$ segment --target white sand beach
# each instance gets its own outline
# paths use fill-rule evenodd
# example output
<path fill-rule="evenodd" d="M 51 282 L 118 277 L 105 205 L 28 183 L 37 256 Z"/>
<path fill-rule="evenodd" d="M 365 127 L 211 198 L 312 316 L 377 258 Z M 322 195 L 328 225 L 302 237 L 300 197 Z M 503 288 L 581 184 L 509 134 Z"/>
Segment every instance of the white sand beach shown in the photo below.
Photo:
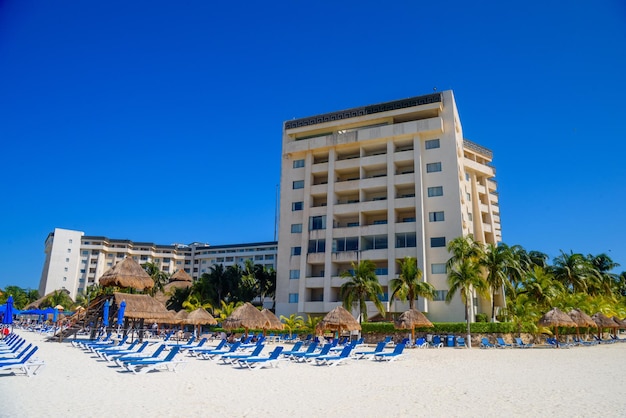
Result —
<path fill-rule="evenodd" d="M 362 417 L 449 416 L 587 416 L 626 417 L 626 343 L 564 349 L 412 349 L 401 359 L 390 364 L 358 359 L 336 367 L 283 363 L 280 368 L 255 370 L 237 369 L 229 366 L 188 356 L 188 366 L 178 373 L 164 371 L 138 375 L 126 372 L 66 343 L 45 342 L 40 335 L 24 331 L 16 332 L 39 346 L 38 357 L 46 361 L 47 367 L 38 375 L 31 377 L 0 372 L 0 417 L 100 416 L 167 417 L 174 416 L 197 417 L 215 416 L 234 417 L 277 417 L 358 416 Z M 268 352 L 275 346 L 271 343 L 264 352 Z"/>

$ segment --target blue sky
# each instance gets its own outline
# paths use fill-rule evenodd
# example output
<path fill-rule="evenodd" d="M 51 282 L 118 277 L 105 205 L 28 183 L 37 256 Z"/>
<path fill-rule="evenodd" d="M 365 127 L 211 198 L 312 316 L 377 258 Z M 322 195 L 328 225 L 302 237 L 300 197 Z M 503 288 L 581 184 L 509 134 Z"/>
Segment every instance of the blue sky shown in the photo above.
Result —
<path fill-rule="evenodd" d="M 282 122 L 290 119 L 450 89 L 455 93 L 465 137 L 493 150 L 499 188 L 504 242 L 557 256 L 560 250 L 592 254 L 607 253 L 626 270 L 624 207 L 626 203 L 626 133 L 626 7 L 622 1 L 520 2 L 426 2 L 405 1 L 279 2 L 136 1 L 81 2 L 26 0 L 0 0 L 0 197 L 0 284 L 37 288 L 44 260 L 44 240 L 55 227 L 81 230 L 88 234 L 164 244 L 206 242 L 214 245 L 274 240 L 275 192 L 280 176 Z"/>

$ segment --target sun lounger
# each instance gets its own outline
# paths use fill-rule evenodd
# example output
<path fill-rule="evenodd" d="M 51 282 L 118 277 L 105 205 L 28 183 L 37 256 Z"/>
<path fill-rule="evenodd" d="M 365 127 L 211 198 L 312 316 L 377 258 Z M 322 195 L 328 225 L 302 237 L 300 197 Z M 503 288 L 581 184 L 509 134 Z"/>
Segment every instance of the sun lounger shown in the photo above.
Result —
<path fill-rule="evenodd" d="M 533 344 L 531 343 L 524 343 L 519 337 L 515 337 L 517 338 L 514 338 L 515 343 L 514 346 L 518 348 L 528 348 L 533 347 Z"/>
<path fill-rule="evenodd" d="M 301 349 L 305 342 L 299 341 L 295 343 L 291 350 L 287 351 L 282 351 L 281 354 L 282 355 L 286 357 L 290 356 L 292 353 L 301 352 L 302 352 Z"/>
<path fill-rule="evenodd" d="M 195 349 L 203 347 L 204 345 L 208 340 L 207 338 L 202 338 L 197 344 L 187 343 L 189 344 L 180 345 L 178 346 L 181 352 L 188 349 Z"/>
<path fill-rule="evenodd" d="M 291 356 L 291 359 L 297 362 L 304 362 L 309 361 L 315 358 L 320 356 L 327 355 L 332 347 L 332 344 L 328 343 L 323 346 L 320 352 L 310 352 L 312 353 L 307 352 L 302 354 L 296 353 Z"/>
<path fill-rule="evenodd" d="M 113 350 L 109 351 L 101 352 L 101 357 L 107 361 L 111 361 L 117 358 L 127 355 L 134 354 L 138 354 L 142 353 L 149 344 L 150 343 L 145 340 L 137 350 L 132 349 L 133 345 L 125 350 Z"/>
<path fill-rule="evenodd" d="M 154 359 L 159 357 L 161 353 L 165 350 L 166 346 L 165 344 L 161 344 L 151 355 L 131 354 L 124 355 L 115 359 L 116 364 L 121 367 L 125 367 L 125 363 L 132 361 L 140 360 L 145 359 Z"/>
<path fill-rule="evenodd" d="M 442 348 L 444 345 L 442 341 L 440 336 L 436 335 L 434 336 L 433 336 L 432 340 L 429 345 L 432 348 Z"/>
<path fill-rule="evenodd" d="M 197 353 L 200 358 L 207 360 L 218 360 L 222 355 L 236 352 L 241 344 L 240 342 L 236 342 L 231 345 L 229 349 L 223 350 L 214 350 L 202 351 Z"/>
<path fill-rule="evenodd" d="M 94 352 L 98 357 L 102 357 L 104 353 L 108 353 L 121 351 L 125 351 L 129 350 L 132 351 L 139 342 L 139 340 L 136 340 L 128 346 L 126 347 L 122 347 L 118 345 L 112 346 L 101 347 L 94 350 Z"/>
<path fill-rule="evenodd" d="M 5 355 L 0 356 L 0 362 L 16 360 L 21 358 L 32 348 L 32 344 L 30 342 L 26 347 L 22 348 L 18 351 L 15 353 L 9 353 Z"/>
<path fill-rule="evenodd" d="M 249 357 L 238 361 L 236 365 L 240 367 L 248 367 L 248 369 L 258 369 L 268 367 L 276 368 L 280 361 L 280 356 L 284 347 L 278 346 L 270 353 L 269 357 Z"/>
<path fill-rule="evenodd" d="M 0 358 L 0 366 L 2 366 L 14 364 L 18 364 L 22 363 L 26 361 L 38 350 L 38 346 L 32 346 L 32 344 L 28 344 L 30 345 L 18 355 L 20 356 L 13 358 Z"/>
<path fill-rule="evenodd" d="M 384 352 L 384 347 L 385 349 L 386 343 L 383 341 L 378 343 L 374 350 L 364 351 L 355 351 L 352 356 L 356 359 L 360 359 L 372 357 L 373 355 Z"/>
<path fill-rule="evenodd" d="M 85 350 L 87 351 L 94 352 L 99 349 L 103 348 L 112 347 L 117 347 L 121 348 L 126 342 L 128 338 L 128 336 L 124 336 L 116 345 L 113 340 L 105 342 L 104 342 L 100 344 L 93 344 L 86 346 Z"/>
<path fill-rule="evenodd" d="M 287 357 L 291 359 L 291 360 L 295 360 L 296 357 L 301 355 L 313 353 L 317 350 L 318 346 L 318 341 L 314 341 L 309 344 L 307 350 L 303 351 L 295 351 L 295 350 L 283 352 L 284 357 Z"/>
<path fill-rule="evenodd" d="M 13 359 L 13 361 L 4 361 L 0 362 L 0 372 L 5 371 L 10 371 L 19 370 L 23 371 L 26 375 L 30 377 L 36 374 L 45 367 L 45 363 L 41 360 L 37 359 L 31 359 L 32 355 L 37 351 L 38 347 L 34 346 L 26 355 L 19 359 Z"/>
<path fill-rule="evenodd" d="M 484 337 L 481 340 L 480 344 L 480 348 L 494 348 L 497 347 L 493 344 L 489 342 L 488 338 Z"/>
<path fill-rule="evenodd" d="M 414 347 L 419 348 L 428 348 L 428 345 L 425 338 L 421 337 L 416 339 L 414 344 L 413 345 Z"/>
<path fill-rule="evenodd" d="M 508 343 L 506 343 L 502 337 L 497 337 L 496 340 L 496 345 L 495 343 L 496 348 L 503 348 L 512 347 L 512 344 Z"/>
<path fill-rule="evenodd" d="M 459 336 L 459 337 L 456 338 L 456 347 L 459 348 L 466 348 L 465 338 Z"/>
<path fill-rule="evenodd" d="M 215 350 L 221 350 L 225 347 L 227 343 L 225 339 L 224 339 L 219 342 L 217 346 L 209 347 L 201 346 L 203 347 L 195 347 L 189 348 L 186 353 L 190 356 L 195 356 L 202 352 L 205 352 Z"/>
<path fill-rule="evenodd" d="M 406 345 L 402 344 L 398 344 L 392 352 L 384 352 L 373 355 L 373 360 L 378 361 L 387 361 L 389 362 L 394 361 L 403 356 L 403 351 Z"/>
<path fill-rule="evenodd" d="M 111 337 L 110 333 L 105 336 L 101 338 L 94 340 L 72 340 L 71 343 L 74 347 L 77 347 L 82 349 L 86 349 L 87 346 L 92 345 L 107 343 L 112 343 Z"/>
<path fill-rule="evenodd" d="M 222 354 L 220 358 L 224 364 L 228 364 L 235 363 L 242 359 L 249 357 L 255 357 L 259 355 L 262 351 L 264 349 L 264 345 L 260 344 L 255 347 L 255 349 L 250 353 L 245 354 L 241 353 L 230 353 Z"/>
<path fill-rule="evenodd" d="M 183 368 L 186 364 L 185 360 L 175 358 L 179 351 L 179 347 L 174 346 L 164 358 L 139 360 L 126 363 L 126 369 L 136 374 L 145 374 L 150 371 L 165 370 L 176 372 Z"/>
<path fill-rule="evenodd" d="M 320 365 L 336 366 L 350 359 L 350 354 L 353 349 L 352 345 L 346 345 L 342 350 L 340 354 L 338 355 L 335 354 L 323 355 L 313 358 L 314 363 L 319 366 Z"/>
<path fill-rule="evenodd" d="M 9 349 L 9 348 L 2 350 L 0 350 L 0 357 L 4 356 L 8 356 L 16 354 L 22 347 L 25 344 L 26 340 L 22 339 L 21 340 L 17 340 L 15 344 Z"/>

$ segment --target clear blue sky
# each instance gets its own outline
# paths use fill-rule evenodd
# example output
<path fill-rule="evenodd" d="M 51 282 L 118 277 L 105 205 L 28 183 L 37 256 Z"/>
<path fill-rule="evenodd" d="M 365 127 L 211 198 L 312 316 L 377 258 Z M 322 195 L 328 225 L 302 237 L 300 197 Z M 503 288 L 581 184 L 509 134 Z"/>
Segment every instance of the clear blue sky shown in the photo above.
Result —
<path fill-rule="evenodd" d="M 626 7 L 621 0 L 606 1 L 446 2 L 391 1 L 289 2 L 132 1 L 80 2 L 30 0 L 0 0 L 0 265 L 0 284 L 37 288 L 43 264 L 45 237 L 56 227 L 81 230 L 88 234 L 164 244 L 199 242 L 225 244 L 274 240 L 275 191 L 280 175 L 282 124 L 284 120 L 354 107 L 450 89 L 455 93 L 465 137 L 493 150 L 499 188 L 504 242 L 556 256 L 562 250 L 592 254 L 607 253 L 626 270 L 626 184 Z"/>

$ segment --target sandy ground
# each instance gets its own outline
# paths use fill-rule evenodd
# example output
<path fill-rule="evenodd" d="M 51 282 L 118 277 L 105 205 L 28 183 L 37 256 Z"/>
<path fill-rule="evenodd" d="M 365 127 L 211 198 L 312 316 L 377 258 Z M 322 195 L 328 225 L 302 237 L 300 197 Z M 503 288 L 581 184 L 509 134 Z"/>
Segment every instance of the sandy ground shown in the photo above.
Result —
<path fill-rule="evenodd" d="M 189 417 L 311 417 L 326 416 L 393 417 L 416 416 L 498 416 L 587 416 L 626 417 L 626 343 L 566 349 L 408 349 L 403 359 L 391 363 L 357 360 L 335 367 L 285 363 L 275 369 L 247 370 L 189 357 L 187 366 L 179 373 L 163 371 L 140 375 L 127 373 L 67 343 L 46 343 L 40 335 L 24 331 L 16 332 L 39 346 L 38 356 L 48 364 L 39 376 L 29 377 L 0 372 L 0 417 L 41 417 L 64 416 L 99 417 L 103 416 L 162 417 L 182 416 Z M 269 344 L 265 353 L 274 348 Z"/>

